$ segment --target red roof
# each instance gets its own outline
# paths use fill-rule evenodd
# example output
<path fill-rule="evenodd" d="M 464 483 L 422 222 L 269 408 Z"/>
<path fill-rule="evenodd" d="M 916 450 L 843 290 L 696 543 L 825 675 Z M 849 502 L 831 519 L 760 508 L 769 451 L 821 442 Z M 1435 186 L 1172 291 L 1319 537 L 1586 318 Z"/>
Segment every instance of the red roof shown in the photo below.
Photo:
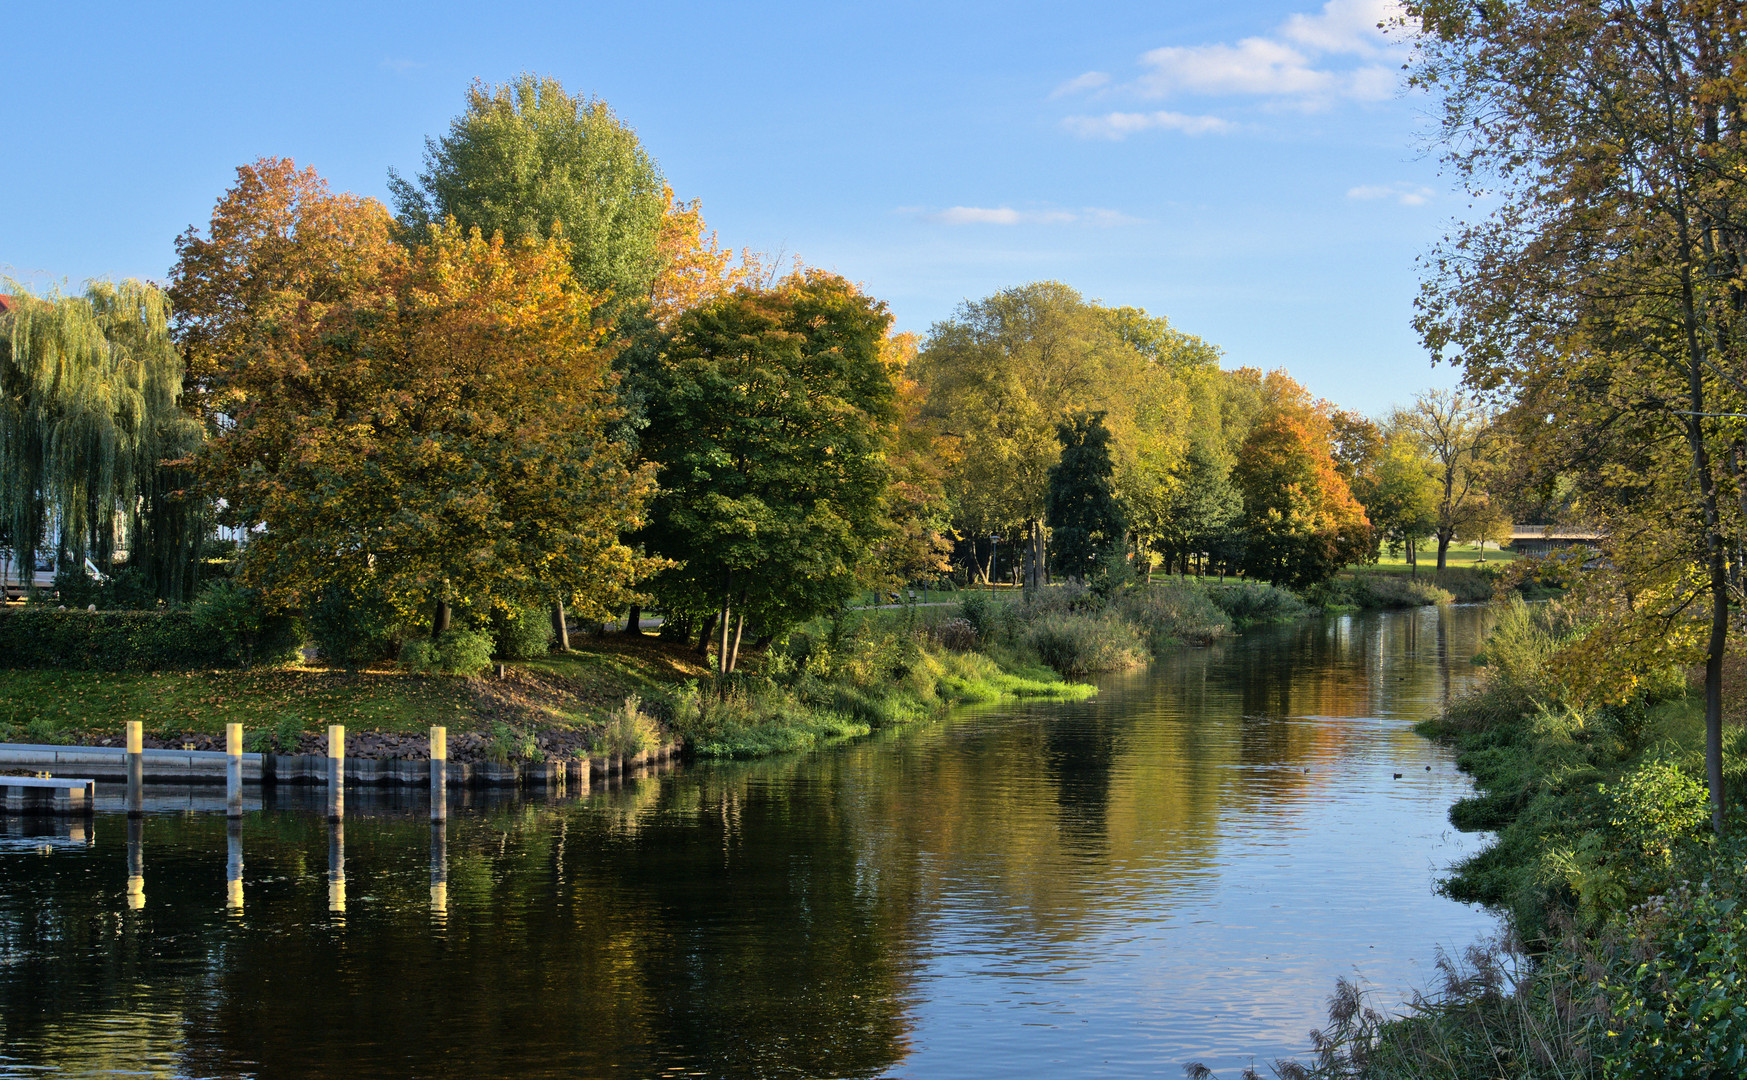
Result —
<path fill-rule="evenodd" d="M 12 310 L 17 306 L 12 296 L 5 294 L 0 294 L 0 314 Z"/>

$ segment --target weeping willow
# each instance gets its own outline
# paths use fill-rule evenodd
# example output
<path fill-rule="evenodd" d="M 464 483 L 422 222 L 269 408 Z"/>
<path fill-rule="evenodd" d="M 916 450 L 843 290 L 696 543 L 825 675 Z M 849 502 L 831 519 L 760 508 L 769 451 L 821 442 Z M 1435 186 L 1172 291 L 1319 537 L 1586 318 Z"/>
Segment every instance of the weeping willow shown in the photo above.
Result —
<path fill-rule="evenodd" d="M 88 556 L 99 565 L 112 565 L 117 534 L 126 539 L 129 566 L 140 570 L 160 597 L 184 598 L 194 584 L 193 568 L 208 516 L 198 501 L 184 494 L 190 478 L 169 462 L 184 458 L 200 443 L 202 425 L 181 406 L 183 363 L 167 332 L 168 304 L 163 292 L 149 284 L 129 279 L 120 284 L 94 283 L 81 295 L 35 297 L 13 284 L 11 309 L 0 317 L 0 530 L 21 566 L 29 567 L 51 533 L 60 552 L 77 564 Z"/>

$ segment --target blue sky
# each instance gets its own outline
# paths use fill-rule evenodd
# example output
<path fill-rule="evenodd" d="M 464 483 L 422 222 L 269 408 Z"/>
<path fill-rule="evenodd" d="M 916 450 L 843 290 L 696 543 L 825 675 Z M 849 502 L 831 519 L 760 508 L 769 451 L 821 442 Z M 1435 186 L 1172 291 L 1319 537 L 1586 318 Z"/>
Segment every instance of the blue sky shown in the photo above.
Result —
<path fill-rule="evenodd" d="M 17 5 L 8 14 L 9 151 L 0 157 L 0 271 L 39 287 L 95 277 L 165 276 L 178 232 L 205 219 L 239 163 L 278 154 L 315 167 L 337 188 L 384 198 L 387 168 L 417 173 L 426 136 L 443 132 L 473 78 L 497 83 L 528 70 L 605 99 L 636 129 L 682 197 L 697 197 L 723 244 L 797 256 L 860 281 L 890 304 L 899 328 L 924 332 L 963 301 L 1030 280 L 1059 279 L 1106 303 L 1139 305 L 1222 347 L 1228 366 L 1282 367 L 1337 404 L 1374 413 L 1455 378 L 1449 367 L 1431 368 L 1410 327 L 1419 255 L 1460 207 L 1425 144 L 1430 104 L 1397 89 L 1401 51 L 1371 30 L 1387 0 L 1142 4 L 948 3 L 760 3 L 237 4 Z"/>

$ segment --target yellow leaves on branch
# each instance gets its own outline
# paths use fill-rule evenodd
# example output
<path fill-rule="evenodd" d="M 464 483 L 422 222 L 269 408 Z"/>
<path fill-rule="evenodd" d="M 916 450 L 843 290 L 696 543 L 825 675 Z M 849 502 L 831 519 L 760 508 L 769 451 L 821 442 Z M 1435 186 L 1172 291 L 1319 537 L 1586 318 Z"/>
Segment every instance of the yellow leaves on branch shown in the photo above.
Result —
<path fill-rule="evenodd" d="M 239 184 L 221 199 L 208 237 L 185 235 L 175 276 L 189 350 L 200 354 L 208 408 L 220 431 L 199 460 L 202 476 L 236 523 L 267 527 L 250 546 L 244 573 L 283 603 L 301 603 L 332 582 L 368 575 L 395 605 L 410 611 L 436 598 L 476 596 L 525 605 L 561 597 L 589 615 L 623 602 L 638 577 L 657 566 L 619 544 L 619 533 L 638 526 L 651 484 L 611 433 L 619 416 L 609 350 L 591 316 L 600 299 L 577 286 L 563 238 L 506 241 L 447 224 L 432 226 L 409 248 L 388 238 L 385 209 L 369 200 L 330 195 L 313 172 L 270 160 L 239 171 Z"/>

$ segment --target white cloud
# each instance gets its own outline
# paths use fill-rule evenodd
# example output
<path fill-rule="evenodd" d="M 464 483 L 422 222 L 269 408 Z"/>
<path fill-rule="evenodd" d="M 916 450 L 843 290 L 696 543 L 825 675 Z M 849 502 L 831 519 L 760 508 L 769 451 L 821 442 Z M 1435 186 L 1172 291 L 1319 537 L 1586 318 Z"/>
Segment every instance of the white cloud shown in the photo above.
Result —
<path fill-rule="evenodd" d="M 1067 130 L 1083 138 L 1101 138 L 1119 141 L 1131 134 L 1154 129 L 1172 130 L 1191 135 L 1216 134 L 1231 130 L 1231 123 L 1219 117 L 1187 115 L 1168 111 L 1156 111 L 1151 113 L 1113 112 L 1098 116 L 1069 116 L 1061 122 Z"/>
<path fill-rule="evenodd" d="M 1398 30 L 1387 34 L 1378 24 L 1392 24 L 1402 16 L 1398 0 L 1328 0 L 1318 13 L 1291 15 L 1270 34 L 1245 38 L 1236 42 L 1155 48 L 1140 57 L 1145 71 L 1130 82 L 1111 88 L 1109 92 L 1154 100 L 1187 95 L 1262 98 L 1303 108 L 1322 108 L 1338 100 L 1376 101 L 1395 94 L 1405 45 Z M 1052 97 L 1070 91 L 1087 75 L 1059 86 Z M 1159 122 L 1145 126 L 1191 130 L 1175 123 Z M 1130 117 L 1145 114 L 1110 114 Z"/>
<path fill-rule="evenodd" d="M 1070 94 L 1102 88 L 1112 80 L 1106 72 L 1089 71 L 1061 84 L 1049 95 L 1051 99 Z"/>
<path fill-rule="evenodd" d="M 1087 208 L 1077 211 L 1057 209 L 1020 210 L 1009 207 L 978 207 L 957 206 L 934 212 L 921 212 L 915 208 L 899 208 L 898 213 L 919 213 L 924 220 L 945 225 L 1057 225 L 1078 224 L 1105 227 L 1145 223 L 1140 219 L 1107 208 Z"/>
<path fill-rule="evenodd" d="M 1381 56 L 1387 52 L 1386 40 L 1378 27 L 1401 17 L 1401 8 L 1397 0 L 1330 0 L 1316 15 L 1296 14 L 1289 17 L 1279 30 L 1281 36 L 1317 54 L 1355 54 L 1367 57 Z"/>
<path fill-rule="evenodd" d="M 1364 201 L 1390 200 L 1406 206 L 1417 206 L 1425 204 L 1435 193 L 1432 188 L 1399 182 L 1394 184 L 1384 185 L 1362 185 L 1351 188 L 1346 193 L 1348 198 Z"/>

